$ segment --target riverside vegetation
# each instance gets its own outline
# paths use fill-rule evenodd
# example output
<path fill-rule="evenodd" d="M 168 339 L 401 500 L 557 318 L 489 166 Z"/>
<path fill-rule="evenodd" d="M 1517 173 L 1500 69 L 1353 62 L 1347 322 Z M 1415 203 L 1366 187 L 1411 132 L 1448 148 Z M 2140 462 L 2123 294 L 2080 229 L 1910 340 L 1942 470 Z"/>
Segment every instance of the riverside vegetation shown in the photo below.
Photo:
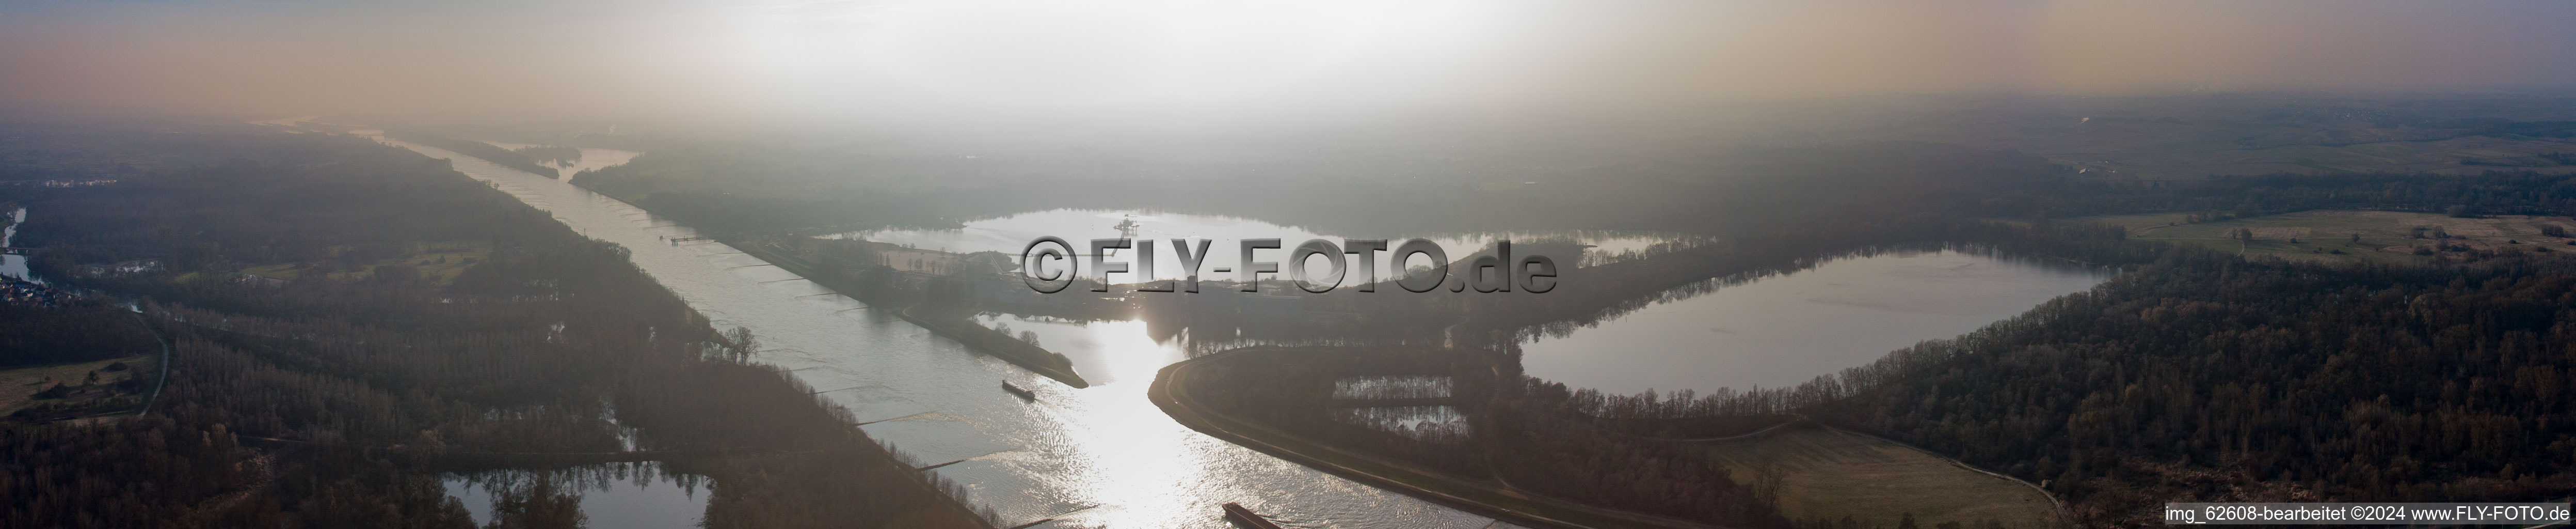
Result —
<path fill-rule="evenodd" d="M 219 127 L 170 133 L 151 131 L 40 130 L 25 137 L 136 135 L 151 141 L 93 146 L 84 157 L 169 160 L 108 186 L 0 189 L 32 212 L 19 242 L 43 247 L 32 266 L 52 284 L 130 301 L 143 323 L 122 307 L 11 308 L 91 322 L 12 336 L 9 361 L 50 362 L 135 353 L 157 333 L 174 344 L 169 385 L 145 414 L 104 422 L 1 422 L 0 525 L 15 527 L 471 527 L 475 523 L 440 487 L 440 474 L 494 468 L 493 454 L 512 454 L 511 464 L 545 474 L 623 452 L 618 432 L 631 427 L 640 450 L 662 454 L 665 471 L 707 476 L 714 483 L 704 520 L 708 527 L 990 527 L 984 520 L 800 387 L 756 362 L 756 351 L 736 351 L 701 317 L 630 264 L 621 248 L 578 236 L 544 214 L 447 168 L 446 162 L 352 137 L 264 133 Z M 580 524 L 575 488 L 533 485 L 500 494 L 492 527 L 571 527 Z M 452 277 L 417 274 L 423 248 L 480 248 L 476 262 Z M 284 283 L 243 280 L 236 270 L 279 264 L 314 272 Z M 103 271 L 80 264 L 158 258 L 162 267 Z"/>

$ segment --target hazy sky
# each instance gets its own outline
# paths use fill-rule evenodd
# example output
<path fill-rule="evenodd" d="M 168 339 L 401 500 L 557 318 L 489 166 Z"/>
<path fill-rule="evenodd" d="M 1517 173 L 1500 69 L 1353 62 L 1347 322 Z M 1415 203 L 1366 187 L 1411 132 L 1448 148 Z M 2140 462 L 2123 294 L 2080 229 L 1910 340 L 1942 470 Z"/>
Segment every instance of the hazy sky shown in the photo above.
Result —
<path fill-rule="evenodd" d="M 2576 86 L 2576 2 L 2287 1 L 2149 2 L 1964 1 L 1762 2 L 1607 0 L 963 0 L 885 1 L 570 0 L 423 2 L 179 1 L 0 2 L 0 105 L 21 109 L 185 111 L 267 116 L 362 112 L 434 114 L 462 119 L 603 119 L 1055 116 L 1082 119 L 1149 114 L 1367 115 L 1413 109 L 1651 109 L 1727 100 L 1904 92 L 1991 91 L 2103 93 L 2200 89 L 2483 90 Z"/>

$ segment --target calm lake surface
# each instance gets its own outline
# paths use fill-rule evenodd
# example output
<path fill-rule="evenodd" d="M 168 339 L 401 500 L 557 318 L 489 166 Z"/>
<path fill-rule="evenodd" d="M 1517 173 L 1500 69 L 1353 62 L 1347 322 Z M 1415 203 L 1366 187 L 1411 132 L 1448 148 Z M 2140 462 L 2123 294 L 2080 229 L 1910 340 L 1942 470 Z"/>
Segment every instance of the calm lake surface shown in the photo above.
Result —
<path fill-rule="evenodd" d="M 1525 374 L 1573 386 L 1623 394 L 1690 389 L 1703 394 L 1718 388 L 1785 387 L 1876 360 L 1892 350 L 1930 339 L 1953 337 L 2022 313 L 2049 299 L 2090 288 L 2113 275 L 2101 268 L 1944 250 L 1936 252 L 1888 254 L 1834 260 L 1810 269 L 1719 288 L 1709 293 L 1650 306 L 1559 337 L 1538 337 L 1522 344 Z"/>
<path fill-rule="evenodd" d="M 554 477 L 560 490 L 578 493 L 588 527 L 627 529 L 696 529 L 704 513 L 709 492 L 702 477 L 690 481 L 677 476 L 659 474 L 659 463 L 585 466 Z M 460 500 L 478 524 L 492 523 L 494 489 L 524 484 L 533 477 L 523 472 L 493 472 L 467 476 L 452 476 L 442 481 L 449 495 Z"/>

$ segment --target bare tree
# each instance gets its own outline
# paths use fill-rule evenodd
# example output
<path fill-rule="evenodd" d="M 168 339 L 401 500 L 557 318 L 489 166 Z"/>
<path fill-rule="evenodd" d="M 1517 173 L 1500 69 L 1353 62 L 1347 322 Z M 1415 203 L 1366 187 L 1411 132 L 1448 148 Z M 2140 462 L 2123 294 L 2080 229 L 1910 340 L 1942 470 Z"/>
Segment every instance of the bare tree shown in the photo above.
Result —
<path fill-rule="evenodd" d="M 738 362 L 747 362 L 750 355 L 759 349 L 759 343 L 756 337 L 750 329 L 738 326 L 726 333 L 726 337 L 731 344 L 731 352 L 734 360 Z"/>
<path fill-rule="evenodd" d="M 1758 501 L 1776 506 L 1778 505 L 1779 494 L 1784 478 L 1784 474 L 1775 458 L 1765 458 L 1752 472 L 1752 490 Z"/>

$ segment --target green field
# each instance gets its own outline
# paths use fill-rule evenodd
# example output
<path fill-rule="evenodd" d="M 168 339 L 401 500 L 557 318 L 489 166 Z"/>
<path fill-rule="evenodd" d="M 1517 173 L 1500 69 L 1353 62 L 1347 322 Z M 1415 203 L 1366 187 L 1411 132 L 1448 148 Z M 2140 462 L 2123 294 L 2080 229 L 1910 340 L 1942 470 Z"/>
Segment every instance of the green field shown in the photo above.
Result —
<path fill-rule="evenodd" d="M 1979 520 L 1995 519 L 2012 528 L 2034 529 L 2057 526 L 2052 503 L 2041 492 L 2025 484 L 1963 468 L 1948 460 L 1888 441 L 1802 423 L 1741 439 L 1717 442 L 1710 449 L 1713 458 L 1728 469 L 1740 483 L 1756 483 L 1764 465 L 1770 465 L 1779 474 L 1779 501 L 1785 515 L 1795 519 L 1852 517 L 1866 524 L 1894 528 L 1903 514 L 1911 513 L 1922 528 L 1953 520 L 1974 528 Z"/>
<path fill-rule="evenodd" d="M 239 273 L 285 280 L 298 280 L 313 276 L 326 275 L 332 279 L 345 280 L 363 279 L 376 266 L 400 263 L 414 265 L 421 273 L 421 278 L 440 285 L 452 280 L 473 264 L 490 258 L 492 253 L 487 244 L 474 242 L 427 243 L 421 251 L 397 257 L 374 260 L 360 264 L 356 269 L 323 273 L 299 263 L 283 263 L 242 268 Z"/>
<path fill-rule="evenodd" d="M 150 381 L 156 360 L 147 354 L 137 356 L 78 363 L 20 367 L 0 369 L 0 418 L 36 402 L 31 396 L 58 382 L 77 387 L 83 386 L 89 372 L 100 371 L 101 380 L 87 391 L 67 399 L 48 399 L 48 401 L 83 401 L 112 396 L 114 392 L 105 388 L 109 384 L 129 378 L 143 377 Z M 118 362 L 124 362 L 130 369 L 115 372 L 103 371 L 107 366 Z"/>
<path fill-rule="evenodd" d="M 2540 235 L 2541 227 L 2550 223 L 2576 229 L 2576 218 L 2509 215 L 2457 218 L 2441 214 L 2358 210 L 2320 210 L 2185 224 L 2187 213 L 2171 213 L 2074 218 L 2068 221 L 2117 225 L 2129 228 L 2132 238 L 2198 245 L 2245 255 L 2334 262 L 2430 262 L 2434 257 L 2415 254 L 2417 247 L 2437 247 L 2436 255 L 2457 256 L 2463 247 L 2473 251 L 2543 253 L 2566 256 L 2576 255 L 2576 246 L 2566 245 L 2569 239 Z M 2250 242 L 2232 236 L 2240 228 L 2252 230 Z M 2436 239 L 2434 233 L 2448 233 L 2449 239 Z M 2437 249 L 2446 242 L 2454 249 Z"/>

